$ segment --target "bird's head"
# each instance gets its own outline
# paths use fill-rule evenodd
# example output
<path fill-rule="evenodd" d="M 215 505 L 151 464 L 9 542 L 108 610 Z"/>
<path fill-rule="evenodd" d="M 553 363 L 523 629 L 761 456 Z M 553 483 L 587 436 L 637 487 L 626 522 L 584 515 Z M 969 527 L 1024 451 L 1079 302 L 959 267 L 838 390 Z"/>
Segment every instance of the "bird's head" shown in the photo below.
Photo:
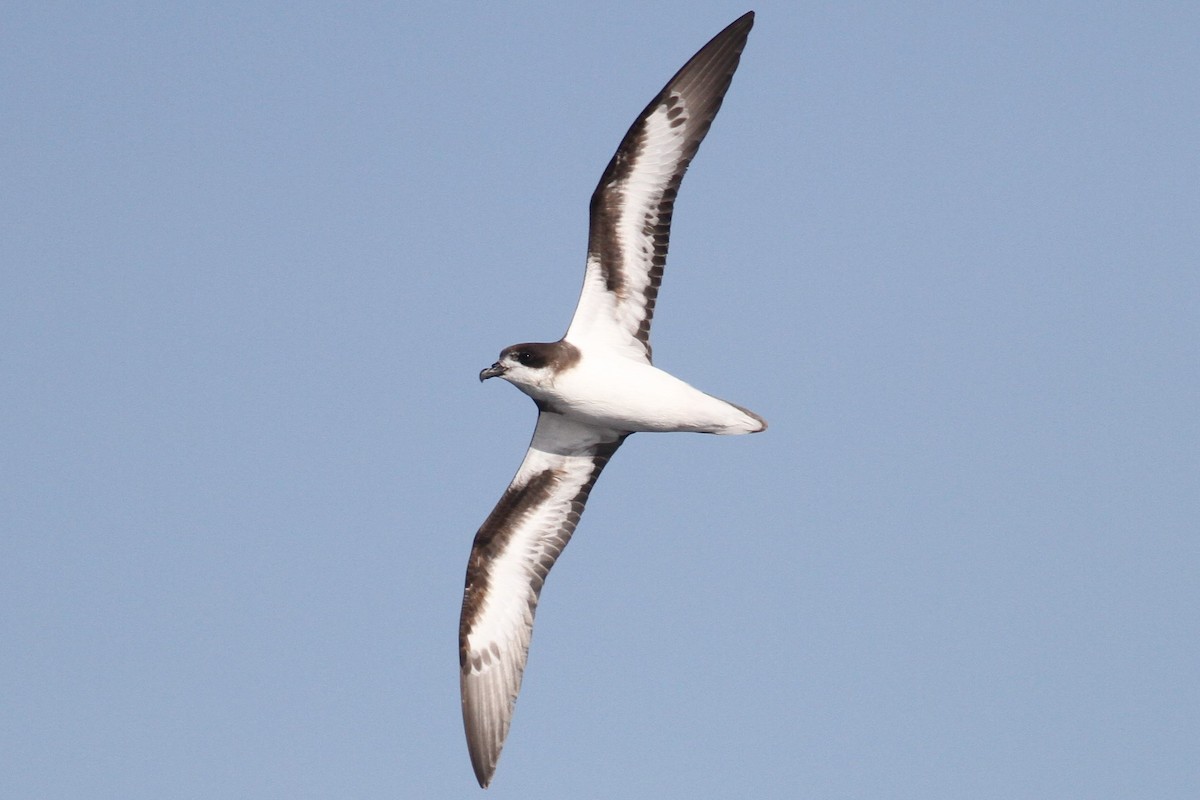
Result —
<path fill-rule="evenodd" d="M 525 343 L 509 346 L 502 351 L 497 361 L 479 373 L 480 382 L 495 377 L 500 377 L 522 389 L 536 391 L 550 386 L 558 375 L 578 362 L 580 355 L 578 349 L 564 341 L 550 343 Z"/>

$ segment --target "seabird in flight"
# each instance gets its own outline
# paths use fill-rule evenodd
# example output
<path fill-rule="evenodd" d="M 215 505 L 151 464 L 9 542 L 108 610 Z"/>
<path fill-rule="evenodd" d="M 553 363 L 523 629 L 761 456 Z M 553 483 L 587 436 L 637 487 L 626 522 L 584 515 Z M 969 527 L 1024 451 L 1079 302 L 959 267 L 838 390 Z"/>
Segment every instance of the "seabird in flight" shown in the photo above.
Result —
<path fill-rule="evenodd" d="M 567 333 L 557 342 L 516 344 L 504 349 L 495 363 L 480 372 L 480 380 L 502 377 L 533 399 L 539 411 L 532 442 L 514 478 L 477 533 L 469 558 L 460 624 L 461 697 L 466 737 L 475 774 L 482 788 L 490 783 L 510 724 L 527 657 L 536 606 L 546 576 L 573 533 L 596 478 L 625 438 L 637 431 L 687 431 L 718 434 L 743 434 L 764 431 L 767 422 L 751 411 L 706 394 L 652 365 L 649 332 L 666 259 L 674 203 L 682 178 L 721 105 L 754 22 L 753 11 L 728 26 L 692 57 L 638 116 L 606 168 L 591 198 L 589 239 L 583 290 Z"/>

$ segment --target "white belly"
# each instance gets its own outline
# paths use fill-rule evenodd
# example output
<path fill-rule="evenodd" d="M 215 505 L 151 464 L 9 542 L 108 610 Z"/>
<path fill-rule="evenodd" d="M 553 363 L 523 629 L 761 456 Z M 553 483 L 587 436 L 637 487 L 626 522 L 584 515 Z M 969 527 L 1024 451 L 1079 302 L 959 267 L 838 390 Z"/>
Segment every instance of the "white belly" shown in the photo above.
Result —
<path fill-rule="evenodd" d="M 552 387 L 546 387 L 540 392 L 555 410 L 588 423 L 626 431 L 689 431 L 728 434 L 750 433 L 762 430 L 766 426 L 762 420 L 731 404 L 700 391 L 669 374 L 650 365 L 619 357 L 591 358 L 585 355 L 574 367 L 558 377 Z"/>

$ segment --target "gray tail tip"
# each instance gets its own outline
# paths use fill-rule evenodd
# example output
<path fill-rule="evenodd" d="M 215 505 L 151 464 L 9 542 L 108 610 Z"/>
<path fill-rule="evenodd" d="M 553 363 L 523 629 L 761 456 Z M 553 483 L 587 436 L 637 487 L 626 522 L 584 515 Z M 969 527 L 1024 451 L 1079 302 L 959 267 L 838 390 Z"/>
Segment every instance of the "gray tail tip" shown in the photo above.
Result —
<path fill-rule="evenodd" d="M 748 432 L 751 433 L 756 433 L 764 431 L 768 428 L 768 423 L 763 417 L 748 409 L 739 405 L 730 403 L 730 404 L 749 417 L 758 423 L 759 427 Z"/>

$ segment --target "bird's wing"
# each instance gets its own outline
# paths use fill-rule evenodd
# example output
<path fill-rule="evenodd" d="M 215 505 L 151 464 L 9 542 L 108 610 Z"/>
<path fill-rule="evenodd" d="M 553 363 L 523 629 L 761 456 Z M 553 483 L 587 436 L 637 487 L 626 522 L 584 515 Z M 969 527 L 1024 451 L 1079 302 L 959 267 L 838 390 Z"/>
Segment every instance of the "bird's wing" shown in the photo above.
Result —
<path fill-rule="evenodd" d="M 582 346 L 599 345 L 647 362 L 651 361 L 650 328 L 667 255 L 674 202 L 683 176 L 717 113 L 734 74 L 755 18 L 751 11 L 724 29 L 689 60 L 645 109 L 629 129 L 591 197 L 588 256 L 582 293 L 565 340 Z"/>
<path fill-rule="evenodd" d="M 592 487 L 599 474 L 627 434 L 577 423 L 551 411 L 540 414 L 531 445 L 515 477 L 476 535 L 468 564 L 460 626 L 461 693 L 464 723 L 471 760 L 481 786 L 488 786 L 508 731 L 525 666 L 537 602 L 546 576 L 572 535 Z"/>

